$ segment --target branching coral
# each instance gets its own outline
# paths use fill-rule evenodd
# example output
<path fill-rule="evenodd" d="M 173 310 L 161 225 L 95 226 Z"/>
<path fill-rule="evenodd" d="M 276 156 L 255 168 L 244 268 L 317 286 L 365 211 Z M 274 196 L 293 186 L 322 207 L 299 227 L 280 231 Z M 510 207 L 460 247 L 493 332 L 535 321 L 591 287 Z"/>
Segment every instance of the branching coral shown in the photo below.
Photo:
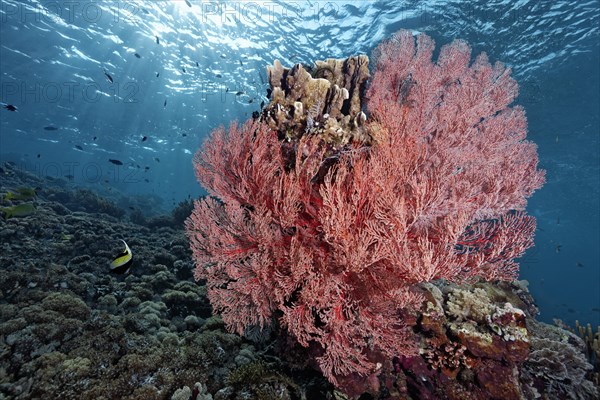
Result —
<path fill-rule="evenodd" d="M 535 220 L 523 212 L 528 197 L 544 183 L 544 172 L 537 169 L 536 145 L 526 141 L 526 122 L 523 109 L 509 106 L 517 94 L 517 85 L 503 64 L 492 65 L 482 54 L 469 66 L 470 48 L 460 40 L 442 48 L 437 62 L 431 61 L 434 45 L 429 37 L 402 31 L 376 49 L 375 71 L 363 99 L 365 56 L 320 65 L 315 79 L 299 65 L 287 70 L 277 63 L 269 72 L 273 100 L 257 120 L 216 129 L 194 160 L 198 179 L 213 197 L 199 200 L 186 224 L 197 267 L 196 278 L 207 280 L 209 298 L 230 329 L 243 334 L 248 327 L 272 325 L 275 319 L 303 346 L 317 348 L 319 367 L 333 383 L 341 376 L 369 376 L 378 370 L 378 359 L 417 353 L 408 317 L 422 301 L 414 285 L 442 278 L 456 282 L 514 279 L 518 266 L 514 260 L 533 244 Z M 368 118 L 361 110 L 362 100 L 367 100 Z"/>

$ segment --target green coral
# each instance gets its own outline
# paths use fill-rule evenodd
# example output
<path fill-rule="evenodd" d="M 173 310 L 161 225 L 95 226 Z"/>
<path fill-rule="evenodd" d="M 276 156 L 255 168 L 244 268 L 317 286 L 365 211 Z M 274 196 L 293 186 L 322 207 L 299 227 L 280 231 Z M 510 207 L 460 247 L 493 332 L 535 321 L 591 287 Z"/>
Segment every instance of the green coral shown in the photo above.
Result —
<path fill-rule="evenodd" d="M 231 371 L 227 379 L 227 384 L 238 390 L 251 391 L 253 399 L 264 400 L 276 400 L 284 398 L 290 398 L 290 392 L 297 392 L 299 395 L 299 386 L 295 384 L 293 380 L 287 376 L 277 371 L 264 361 L 258 360 L 242 365 Z"/>
<path fill-rule="evenodd" d="M 67 293 L 52 293 L 42 300 L 42 307 L 48 310 L 56 311 L 66 317 L 75 319 L 84 320 L 88 318 L 90 314 L 90 309 L 83 300 Z"/>

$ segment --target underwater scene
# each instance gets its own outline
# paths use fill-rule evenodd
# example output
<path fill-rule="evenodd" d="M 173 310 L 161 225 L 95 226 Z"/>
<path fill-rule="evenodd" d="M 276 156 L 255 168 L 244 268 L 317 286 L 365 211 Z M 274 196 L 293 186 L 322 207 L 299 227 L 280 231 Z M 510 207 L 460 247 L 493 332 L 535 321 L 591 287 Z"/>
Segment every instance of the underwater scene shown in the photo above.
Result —
<path fill-rule="evenodd" d="M 97 0 L 93 1 L 0 0 L 0 399 L 163 399 L 182 400 L 297 399 L 509 400 L 600 399 L 600 4 L 596 1 L 320 1 Z"/>

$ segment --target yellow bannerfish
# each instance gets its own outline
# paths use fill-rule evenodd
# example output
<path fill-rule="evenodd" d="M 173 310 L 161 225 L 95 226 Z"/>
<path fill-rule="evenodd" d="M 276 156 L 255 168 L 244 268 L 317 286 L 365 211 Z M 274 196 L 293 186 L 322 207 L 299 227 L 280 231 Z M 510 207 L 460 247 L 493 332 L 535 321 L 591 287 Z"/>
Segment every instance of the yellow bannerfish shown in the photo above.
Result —
<path fill-rule="evenodd" d="M 117 274 L 125 274 L 129 273 L 132 265 L 133 257 L 132 253 L 129 247 L 125 241 L 121 239 L 121 240 L 125 246 L 125 248 L 122 252 L 117 255 L 115 259 L 111 262 L 110 267 L 110 272 Z"/>

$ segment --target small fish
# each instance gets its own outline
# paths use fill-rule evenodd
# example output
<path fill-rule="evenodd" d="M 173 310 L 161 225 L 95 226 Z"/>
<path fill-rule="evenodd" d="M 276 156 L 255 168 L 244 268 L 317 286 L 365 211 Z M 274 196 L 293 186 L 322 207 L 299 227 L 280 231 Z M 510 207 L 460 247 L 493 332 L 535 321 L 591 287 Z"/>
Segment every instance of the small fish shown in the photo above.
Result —
<path fill-rule="evenodd" d="M 578 262 L 576 263 L 577 267 L 582 268 L 584 267 L 584 264 L 580 262 Z"/>
<path fill-rule="evenodd" d="M 41 156 L 41 154 L 37 154 L 37 158 L 40 158 Z"/>
<path fill-rule="evenodd" d="M 192 5 L 188 0 L 184 0 L 187 6 L 191 8 L 192 6 Z"/>
<path fill-rule="evenodd" d="M 147 183 L 149 183 L 149 180 L 146 178 L 143 180 Z"/>
<path fill-rule="evenodd" d="M 218 78 L 222 78 L 222 75 L 220 74 L 216 74 L 215 77 Z"/>
<path fill-rule="evenodd" d="M 199 64 L 196 60 L 196 67 L 199 67 Z"/>
<path fill-rule="evenodd" d="M 54 126 L 45 126 L 43 129 L 47 131 L 55 131 L 59 129 L 60 128 L 58 128 Z"/>
<path fill-rule="evenodd" d="M 160 163 L 160 159 L 157 157 L 154 158 L 155 161 Z"/>
<path fill-rule="evenodd" d="M 60 235 L 61 240 L 66 241 L 70 241 L 72 240 L 74 236 L 70 234 L 67 234 L 61 233 L 61 237 Z"/>
<path fill-rule="evenodd" d="M 97 138 L 97 136 L 94 136 L 92 140 L 95 141 Z"/>
<path fill-rule="evenodd" d="M 167 103 L 167 99 L 165 99 L 164 102 L 163 107 L 166 107 Z"/>
<path fill-rule="evenodd" d="M 160 74 L 158 71 L 156 74 L 156 77 L 159 77 L 160 75 Z"/>
<path fill-rule="evenodd" d="M 221 54 L 220 57 L 224 59 L 226 58 L 226 55 L 225 54 Z"/>
<path fill-rule="evenodd" d="M 26 203 L 8 207 L 0 208 L 0 210 L 4 215 L 4 220 L 14 217 L 23 217 L 31 215 L 35 212 L 35 206 L 31 203 Z"/>
<path fill-rule="evenodd" d="M 185 67 L 182 67 L 182 70 L 185 74 L 186 72 L 186 71 Z"/>
<path fill-rule="evenodd" d="M 32 199 L 36 197 L 36 188 L 20 187 L 13 192 L 9 190 L 3 198 L 4 201 L 15 200 L 28 200 Z"/>
<path fill-rule="evenodd" d="M 249 99 L 248 101 L 248 105 L 249 104 L 253 103 L 254 99 Z"/>
<path fill-rule="evenodd" d="M 134 56 L 139 59 L 141 58 L 140 54 L 136 53 L 134 53 Z"/>
<path fill-rule="evenodd" d="M 9 111 L 17 111 L 17 107 L 11 104 L 3 104 L 3 108 L 4 108 Z"/>
<path fill-rule="evenodd" d="M 149 166 L 145 166 L 144 170 L 145 168 L 145 171 L 147 171 L 151 168 Z"/>
<path fill-rule="evenodd" d="M 75 145 L 74 148 L 78 150 L 83 151 L 83 150 L 82 146 L 78 145 Z"/>
<path fill-rule="evenodd" d="M 245 92 L 243 91 L 238 91 L 237 93 L 236 91 L 236 96 L 239 96 L 245 94 Z"/>
<path fill-rule="evenodd" d="M 131 251 L 129 247 L 125 241 L 121 239 L 121 240 L 125 246 L 124 250 L 121 251 L 110 264 L 110 272 L 117 274 L 126 274 L 130 272 L 133 260 L 133 256 Z"/>
<path fill-rule="evenodd" d="M 147 136 L 143 136 L 141 140 L 143 142 L 147 140 Z"/>
<path fill-rule="evenodd" d="M 243 66 L 243 63 L 241 59 L 239 61 L 240 66 Z"/>
<path fill-rule="evenodd" d="M 109 74 L 108 73 L 106 70 L 104 70 L 104 74 L 107 79 L 110 83 L 113 83 L 114 82 L 113 77 Z"/>
<path fill-rule="evenodd" d="M 160 44 L 160 41 L 158 36 L 156 36 L 156 44 Z"/>
<path fill-rule="evenodd" d="M 112 164 L 119 165 L 123 165 L 123 162 L 119 160 L 115 159 L 109 159 L 108 161 L 112 163 Z"/>
<path fill-rule="evenodd" d="M 186 133 L 182 133 L 182 137 L 186 137 L 188 135 Z"/>
<path fill-rule="evenodd" d="M 559 253 L 561 251 L 562 245 L 556 245 L 555 248 L 556 253 Z"/>

